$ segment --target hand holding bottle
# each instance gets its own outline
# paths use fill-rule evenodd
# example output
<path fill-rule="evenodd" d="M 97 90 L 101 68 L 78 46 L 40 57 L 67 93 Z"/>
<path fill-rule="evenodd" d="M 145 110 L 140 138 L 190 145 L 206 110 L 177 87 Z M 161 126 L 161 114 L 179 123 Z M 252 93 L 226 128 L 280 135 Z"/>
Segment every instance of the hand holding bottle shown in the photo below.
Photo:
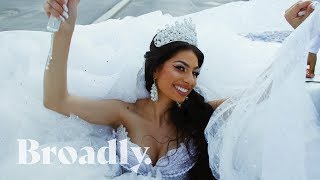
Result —
<path fill-rule="evenodd" d="M 48 17 L 52 17 L 49 20 L 49 24 L 52 23 L 53 17 L 57 19 L 55 20 L 61 21 L 60 29 L 58 26 L 58 29 L 64 31 L 73 32 L 75 25 L 77 15 L 79 0 L 47 0 L 44 4 L 44 9 Z"/>

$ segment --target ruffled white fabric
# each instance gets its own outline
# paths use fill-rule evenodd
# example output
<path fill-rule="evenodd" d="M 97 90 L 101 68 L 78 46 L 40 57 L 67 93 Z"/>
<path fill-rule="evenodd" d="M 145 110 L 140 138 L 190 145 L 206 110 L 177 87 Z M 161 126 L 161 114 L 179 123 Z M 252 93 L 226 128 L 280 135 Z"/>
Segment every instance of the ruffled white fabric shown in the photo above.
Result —
<path fill-rule="evenodd" d="M 216 110 L 211 118 L 205 132 L 209 147 L 210 165 L 216 177 L 222 179 L 246 180 L 261 179 L 266 179 L 279 180 L 288 179 L 292 180 L 297 179 L 320 179 L 320 173 L 315 173 L 315 169 L 319 161 L 319 156 L 314 153 L 320 149 L 320 128 L 316 125 L 319 121 L 318 114 L 311 99 L 306 90 L 304 82 L 304 69 L 306 62 L 308 51 L 308 45 L 312 39 L 320 34 L 320 11 L 318 5 L 315 11 L 310 18 L 286 39 L 282 46 L 272 59 L 272 63 L 257 79 L 254 83 L 238 95 L 232 97 Z"/>
<path fill-rule="evenodd" d="M 316 35 L 318 36 L 313 37 L 310 43 L 309 52 L 316 54 L 319 52 L 320 46 L 320 35 Z"/>

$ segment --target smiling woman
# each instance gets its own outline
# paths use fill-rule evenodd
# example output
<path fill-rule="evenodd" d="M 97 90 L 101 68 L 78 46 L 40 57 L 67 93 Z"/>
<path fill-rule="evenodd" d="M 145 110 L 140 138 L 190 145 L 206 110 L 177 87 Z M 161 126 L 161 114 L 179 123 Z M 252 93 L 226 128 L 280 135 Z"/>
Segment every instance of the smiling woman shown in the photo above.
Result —
<path fill-rule="evenodd" d="M 155 103 L 160 105 L 163 104 L 167 104 L 163 112 L 167 115 L 168 122 L 171 122 L 176 130 L 176 135 L 171 141 L 181 142 L 181 139 L 186 139 L 188 143 L 195 143 L 191 147 L 197 152 L 191 156 L 194 159 L 201 159 L 204 161 L 196 161 L 196 164 L 189 175 L 190 177 L 203 176 L 205 173 L 207 177 L 212 177 L 208 164 L 207 151 L 207 145 L 205 141 L 203 132 L 214 109 L 208 104 L 204 102 L 204 98 L 198 93 L 194 89 L 197 84 L 197 77 L 199 73 L 199 70 L 203 63 L 204 56 L 202 52 L 195 46 L 196 42 L 189 41 L 182 38 L 177 41 L 166 44 L 160 47 L 156 47 L 154 38 L 150 45 L 150 50 L 145 55 L 145 71 L 146 89 L 151 92 L 154 87 L 158 88 L 159 95 L 158 99 Z M 195 31 L 191 28 L 185 34 L 191 34 Z M 166 33 L 166 30 L 170 32 L 170 28 L 168 28 L 158 33 Z M 176 101 L 177 105 L 169 105 Z M 173 40 L 180 37 L 172 36 Z M 185 22 L 185 26 L 188 27 L 189 23 Z M 178 25 L 170 27 L 172 28 L 179 27 Z M 180 29 L 174 29 L 179 33 Z M 156 83 L 156 87 L 152 85 Z M 197 36 L 190 36 L 195 38 Z M 162 39 L 164 42 L 166 39 Z M 181 168 L 187 168 L 182 166 Z"/>
<path fill-rule="evenodd" d="M 196 79 L 199 73 L 198 71 L 194 73 L 194 69 L 199 69 L 198 66 L 197 58 L 191 49 L 190 51 L 183 51 L 179 52 L 165 64 L 160 72 L 156 74 L 156 79 L 158 76 L 160 80 L 162 78 L 166 79 L 166 82 L 171 81 L 168 79 L 171 75 L 172 76 L 176 82 L 172 82 L 172 85 L 175 89 L 184 99 L 180 100 L 175 100 L 178 102 L 183 102 L 192 89 L 195 87 L 196 83 Z M 160 86 L 161 82 L 162 81 L 158 81 L 158 85 Z M 171 66 L 170 70 L 165 71 L 167 68 L 168 70 L 170 65 Z M 176 60 L 178 59 L 185 59 L 183 60 Z M 188 65 L 190 64 L 194 64 L 192 66 Z M 169 77 L 166 77 L 167 74 Z"/>
<path fill-rule="evenodd" d="M 151 94 L 151 98 L 142 98 L 133 103 L 126 102 L 116 99 L 94 100 L 72 95 L 68 92 L 66 80 L 68 55 L 71 40 L 77 15 L 78 0 L 72 0 L 68 2 L 68 13 L 60 7 L 66 6 L 63 0 L 48 0 L 45 5 L 45 9 L 48 15 L 59 17 L 63 14 L 69 14 L 61 25 L 60 29 L 55 35 L 53 41 L 52 52 L 49 56 L 44 77 L 44 95 L 43 100 L 45 107 L 65 115 L 74 114 L 91 123 L 118 127 L 115 136 L 119 142 L 119 137 L 130 138 L 132 145 L 143 147 L 151 147 L 148 156 L 154 164 L 136 169 L 137 174 L 159 176 L 169 179 L 174 178 L 188 178 L 213 177 L 209 167 L 207 145 L 203 132 L 215 107 L 210 105 L 215 103 L 206 103 L 201 95 L 193 89 L 197 86 L 197 77 L 205 56 L 197 47 L 197 35 L 194 24 L 189 20 L 169 26 L 156 33 L 150 44 L 150 50 L 145 54 L 144 77 L 141 81 L 145 81 L 145 89 Z M 131 172 L 134 165 L 129 159 L 129 164 L 122 166 L 124 172 Z M 163 168 L 163 163 L 167 163 L 167 167 Z M 171 150 L 176 151 L 172 156 Z M 175 160 L 178 156 L 180 160 Z M 123 126 L 126 128 L 118 128 Z"/>
<path fill-rule="evenodd" d="M 150 46 L 150 51 L 145 54 L 146 62 L 145 66 L 146 78 L 146 87 L 149 91 L 154 80 L 160 89 L 160 96 L 166 96 L 171 99 L 177 102 L 181 103 L 185 101 L 188 95 L 196 85 L 197 77 L 200 72 L 198 67 L 202 65 L 204 56 L 200 50 L 194 47 L 187 43 L 183 42 L 175 42 L 164 46 L 166 47 L 158 48 L 154 47 L 152 42 Z"/>

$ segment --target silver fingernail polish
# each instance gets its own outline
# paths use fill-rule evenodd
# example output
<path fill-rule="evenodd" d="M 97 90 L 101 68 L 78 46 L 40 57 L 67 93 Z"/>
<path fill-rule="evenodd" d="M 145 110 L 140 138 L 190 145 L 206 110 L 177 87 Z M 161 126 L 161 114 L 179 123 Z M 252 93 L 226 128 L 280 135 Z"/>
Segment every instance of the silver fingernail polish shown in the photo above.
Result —
<path fill-rule="evenodd" d="M 304 16 L 306 13 L 306 11 L 300 11 L 298 14 L 299 17 Z"/>
<path fill-rule="evenodd" d="M 63 7 L 64 11 L 68 12 L 68 8 L 66 4 L 64 4 Z"/>
<path fill-rule="evenodd" d="M 60 15 L 60 20 L 64 22 L 65 22 L 65 18 Z"/>
<path fill-rule="evenodd" d="M 66 19 L 68 19 L 69 16 L 67 12 L 66 13 L 64 10 L 63 15 L 65 18 Z"/>

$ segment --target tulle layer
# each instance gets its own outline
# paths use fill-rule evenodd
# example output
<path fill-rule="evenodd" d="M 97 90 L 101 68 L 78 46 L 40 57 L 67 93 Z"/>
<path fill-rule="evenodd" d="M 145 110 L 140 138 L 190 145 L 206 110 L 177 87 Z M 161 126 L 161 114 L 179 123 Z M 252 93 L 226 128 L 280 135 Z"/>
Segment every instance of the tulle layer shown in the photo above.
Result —
<path fill-rule="evenodd" d="M 312 16 L 285 40 L 280 48 L 271 59 L 271 65 L 257 78 L 253 84 L 237 95 L 233 96 L 215 111 L 206 129 L 206 136 L 209 144 L 210 160 L 210 165 L 216 176 L 222 179 L 237 179 L 241 180 L 260 179 L 272 179 L 276 180 L 287 179 L 316 179 L 320 178 L 320 174 L 315 171 L 320 156 L 315 153 L 320 147 L 320 140 L 319 117 L 304 81 L 306 62 L 308 51 L 308 45 L 313 38 L 318 36 L 319 32 L 319 22 L 320 16 L 318 5 Z"/>

